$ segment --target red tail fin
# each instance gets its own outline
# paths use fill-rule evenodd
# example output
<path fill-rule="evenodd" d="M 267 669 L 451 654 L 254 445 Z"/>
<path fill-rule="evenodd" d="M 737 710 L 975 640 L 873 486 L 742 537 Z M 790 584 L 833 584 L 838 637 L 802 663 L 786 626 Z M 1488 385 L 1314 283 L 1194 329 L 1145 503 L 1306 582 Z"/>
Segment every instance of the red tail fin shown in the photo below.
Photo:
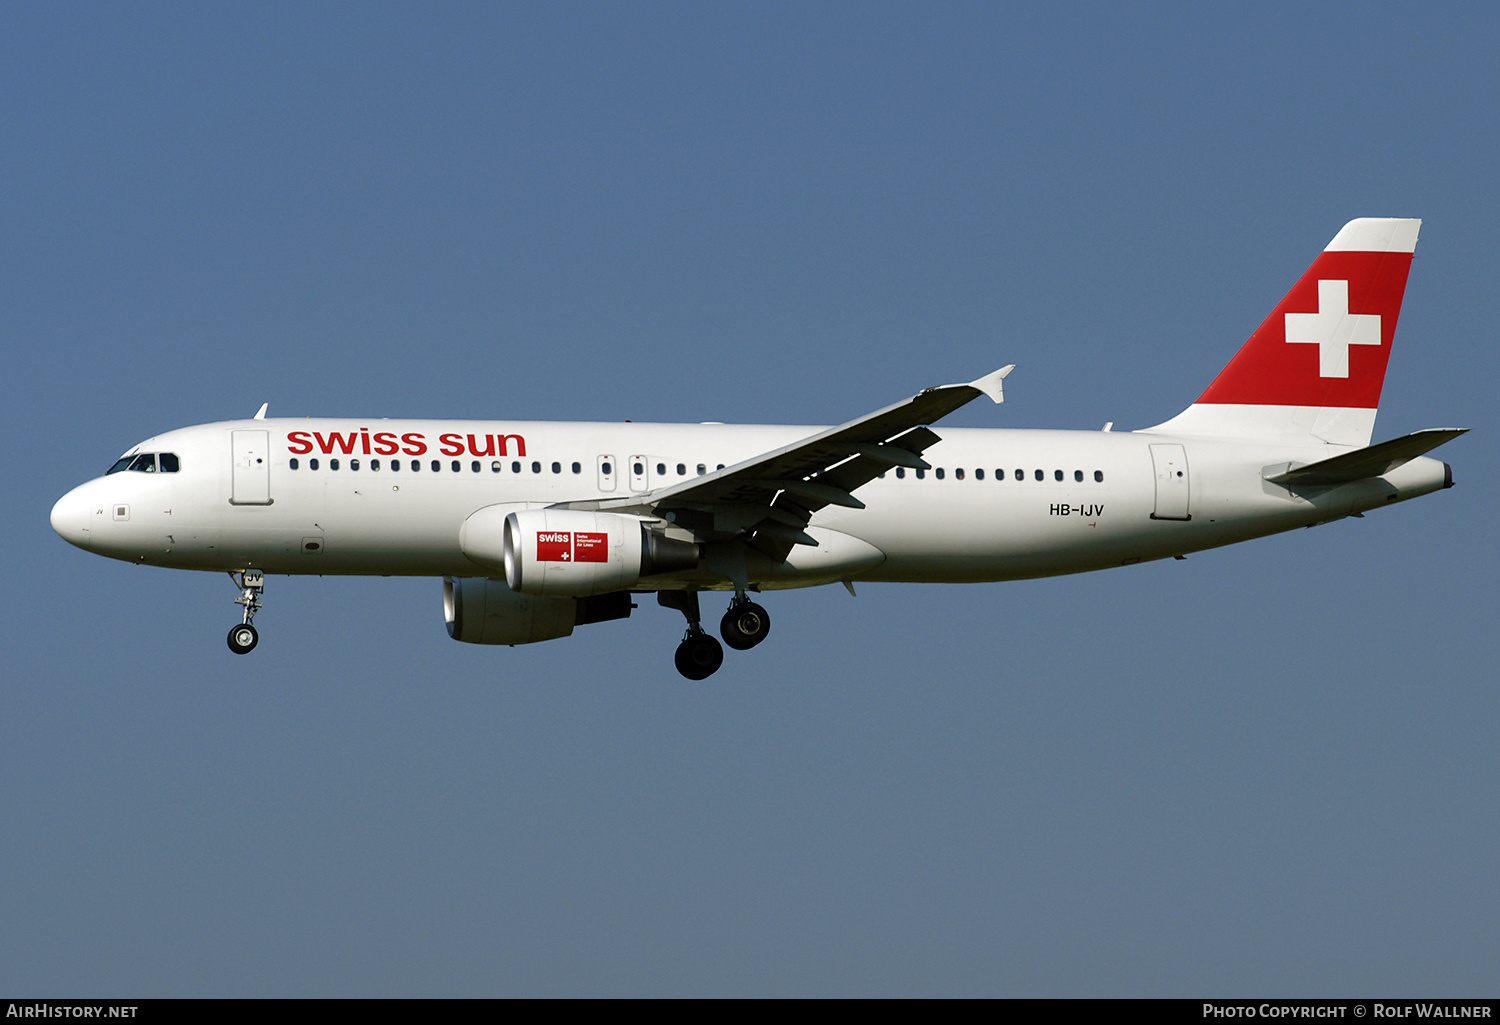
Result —
<path fill-rule="evenodd" d="M 1152 432 L 1260 437 L 1312 436 L 1331 444 L 1362 446 L 1369 442 L 1420 224 L 1416 219 L 1361 218 L 1346 224 L 1198 400 L 1189 409 Z"/>

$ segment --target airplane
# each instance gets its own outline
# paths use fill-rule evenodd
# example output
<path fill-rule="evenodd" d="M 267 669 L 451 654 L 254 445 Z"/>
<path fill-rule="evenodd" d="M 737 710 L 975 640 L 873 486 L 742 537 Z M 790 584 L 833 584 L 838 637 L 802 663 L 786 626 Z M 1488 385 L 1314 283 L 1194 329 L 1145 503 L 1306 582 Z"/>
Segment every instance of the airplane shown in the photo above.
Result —
<path fill-rule="evenodd" d="M 719 634 L 733 650 L 752 649 L 770 634 L 770 613 L 750 594 L 835 583 L 1003 581 L 1084 572 L 1167 558 L 1352 516 L 1453 486 L 1451 467 L 1425 454 L 1467 430 L 1433 428 L 1373 445 L 1369 443 L 1421 220 L 1361 217 L 1344 226 L 1197 401 L 1158 426 L 1131 432 L 934 428 L 943 417 L 983 395 L 999 404 L 1010 365 L 968 383 L 936 387 L 838 426 L 267 418 L 264 404 L 254 418 L 175 429 L 132 446 L 106 472 L 63 495 L 50 514 L 56 533 L 86 551 L 137 564 L 230 573 L 244 609 L 227 642 L 237 655 L 254 649 L 267 574 L 441 576 L 447 632 L 458 641 L 510 646 L 566 637 L 577 627 L 630 616 L 636 596 L 651 593 L 688 621 L 674 660 L 683 677 L 702 681 L 722 665 L 724 648 L 701 624 L 700 592 L 732 592 Z"/>

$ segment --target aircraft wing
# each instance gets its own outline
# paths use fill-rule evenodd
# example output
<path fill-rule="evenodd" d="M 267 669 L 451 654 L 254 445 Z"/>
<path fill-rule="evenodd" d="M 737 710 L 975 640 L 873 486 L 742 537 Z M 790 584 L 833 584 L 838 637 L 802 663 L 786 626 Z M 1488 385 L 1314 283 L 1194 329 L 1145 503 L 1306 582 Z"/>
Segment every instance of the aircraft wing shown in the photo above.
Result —
<path fill-rule="evenodd" d="M 1002 380 L 1014 367 L 1009 365 L 967 384 L 931 387 L 904 401 L 731 466 L 671 486 L 618 499 L 570 503 L 573 508 L 643 512 L 667 518 L 707 540 L 749 533 L 756 548 L 780 560 L 796 544 L 817 545 L 804 529 L 813 513 L 828 505 L 864 508 L 852 492 L 892 467 L 928 468 L 920 454 L 939 439 L 927 426 L 984 394 L 997 403 L 1003 402 Z"/>

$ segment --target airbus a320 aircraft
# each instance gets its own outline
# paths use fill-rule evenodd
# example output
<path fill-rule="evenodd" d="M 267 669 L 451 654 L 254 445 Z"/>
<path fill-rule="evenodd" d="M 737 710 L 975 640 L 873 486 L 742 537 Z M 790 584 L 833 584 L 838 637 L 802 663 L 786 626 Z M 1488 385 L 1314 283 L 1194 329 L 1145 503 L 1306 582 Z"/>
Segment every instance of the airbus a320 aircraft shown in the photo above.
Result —
<path fill-rule="evenodd" d="M 1420 220 L 1364 218 L 1346 224 L 1197 401 L 1165 424 L 1134 432 L 933 428 L 943 417 L 981 395 L 1000 403 L 1008 366 L 967 384 L 940 386 L 837 427 L 264 418 L 194 426 L 159 435 L 129 449 L 105 474 L 65 494 L 51 511 L 54 530 L 77 547 L 126 562 L 231 573 L 244 609 L 227 642 L 236 654 L 252 650 L 266 573 L 442 576 L 447 632 L 461 642 L 512 645 L 566 637 L 578 626 L 630 616 L 634 595 L 651 592 L 688 620 L 675 662 L 683 676 L 702 680 L 720 668 L 724 649 L 701 625 L 699 592 L 733 592 L 719 632 L 732 649 L 750 649 L 767 638 L 771 618 L 751 592 L 861 581 L 1000 581 L 1082 572 L 1174 556 L 1346 517 L 1452 486 L 1450 466 L 1423 454 L 1465 432 L 1438 428 L 1369 444 Z"/>

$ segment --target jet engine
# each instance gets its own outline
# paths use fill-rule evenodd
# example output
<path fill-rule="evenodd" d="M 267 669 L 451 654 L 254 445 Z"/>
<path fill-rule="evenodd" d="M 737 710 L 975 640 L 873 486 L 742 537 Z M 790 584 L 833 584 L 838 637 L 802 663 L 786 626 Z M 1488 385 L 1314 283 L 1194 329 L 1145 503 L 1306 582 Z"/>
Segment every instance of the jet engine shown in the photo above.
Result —
<path fill-rule="evenodd" d="M 699 546 L 691 542 L 669 538 L 653 531 L 641 520 L 617 514 L 561 509 L 535 509 L 509 513 L 504 524 L 503 559 L 507 581 L 514 592 L 531 595 L 583 597 L 631 588 L 641 577 L 695 569 L 699 559 Z"/>
<path fill-rule="evenodd" d="M 503 581 L 483 578 L 443 578 L 444 610 L 448 633 L 453 639 L 470 643 L 516 645 L 570 636 L 575 626 L 628 617 L 633 607 L 628 592 L 623 592 L 592 598 L 541 597 L 515 593 Z"/>

